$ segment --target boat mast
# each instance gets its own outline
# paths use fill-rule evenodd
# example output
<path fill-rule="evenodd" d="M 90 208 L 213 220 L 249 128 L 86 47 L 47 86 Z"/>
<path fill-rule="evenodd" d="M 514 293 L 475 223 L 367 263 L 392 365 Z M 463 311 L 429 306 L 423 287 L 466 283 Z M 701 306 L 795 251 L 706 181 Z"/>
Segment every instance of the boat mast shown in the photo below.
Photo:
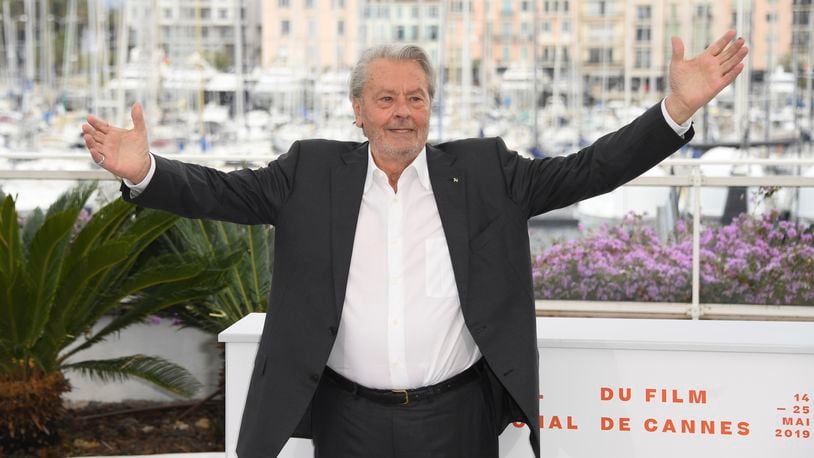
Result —
<path fill-rule="evenodd" d="M 72 70 L 72 63 L 76 46 L 77 12 L 77 0 L 68 0 L 68 4 L 66 22 L 66 32 L 63 52 L 62 73 L 62 93 L 66 94 Z"/>
<path fill-rule="evenodd" d="M 538 66 L 538 43 L 539 21 L 538 1 L 534 0 L 533 7 L 534 7 L 533 16 L 533 51 L 532 56 L 533 68 L 532 73 L 533 87 L 532 101 L 531 105 L 533 118 L 532 140 L 531 147 L 533 151 L 539 150 L 539 125 L 537 104 L 538 100 L 538 93 L 539 93 L 537 72 Z"/>
<path fill-rule="evenodd" d="M 236 78 L 235 99 L 235 120 L 239 128 L 244 126 L 245 122 L 244 115 L 244 84 L 243 53 L 242 0 L 234 0 L 235 4 L 235 13 L 234 28 L 235 34 L 234 38 L 235 42 L 234 49 L 234 66 Z"/>
<path fill-rule="evenodd" d="M 5 44 L 6 58 L 8 73 L 8 82 L 12 83 L 17 74 L 17 62 L 15 54 L 16 46 L 16 29 L 15 24 L 11 17 L 10 4 L 10 0 L 4 0 L 2 5 L 3 9 L 3 21 L 5 36 Z"/>
<path fill-rule="evenodd" d="M 25 0 L 25 65 L 25 79 L 23 87 L 24 111 L 28 109 L 26 99 L 28 98 L 27 94 L 32 90 L 36 71 L 35 70 L 36 59 L 35 54 L 35 45 L 36 39 L 34 31 L 34 23 L 35 13 L 34 0 Z"/>
<path fill-rule="evenodd" d="M 470 119 L 470 100 L 472 84 L 471 40 L 471 32 L 472 27 L 471 20 L 471 0 L 462 0 L 463 16 L 463 31 L 464 35 L 461 46 L 461 98 L 462 96 L 460 116 L 463 123 L 467 123 Z"/>
<path fill-rule="evenodd" d="M 444 140 L 443 127 L 444 103 L 445 67 L 444 63 L 445 55 L 446 34 L 447 4 L 447 0 L 442 0 L 440 7 L 439 30 L 439 40 L 438 63 L 436 68 L 438 69 L 438 88 L 437 92 L 438 102 L 438 137 L 436 141 L 440 142 Z"/>
<path fill-rule="evenodd" d="M 749 83 L 751 69 L 750 60 L 751 59 L 747 58 L 743 72 L 746 77 L 738 78 L 735 82 L 735 129 L 737 137 L 741 142 L 743 148 L 748 144 L 749 129 L 748 108 Z M 747 23 L 747 15 L 751 8 L 751 0 L 738 0 L 737 5 L 737 29 L 746 39 L 748 45 L 751 41 L 751 25 Z"/>
<path fill-rule="evenodd" d="M 127 22 L 128 0 L 124 0 L 124 2 L 120 5 L 117 25 L 116 70 L 118 85 L 116 95 L 116 104 L 117 122 L 120 126 L 124 125 L 127 118 L 127 112 L 125 96 L 124 75 L 124 68 L 127 61 L 128 38 L 127 29 Z"/>

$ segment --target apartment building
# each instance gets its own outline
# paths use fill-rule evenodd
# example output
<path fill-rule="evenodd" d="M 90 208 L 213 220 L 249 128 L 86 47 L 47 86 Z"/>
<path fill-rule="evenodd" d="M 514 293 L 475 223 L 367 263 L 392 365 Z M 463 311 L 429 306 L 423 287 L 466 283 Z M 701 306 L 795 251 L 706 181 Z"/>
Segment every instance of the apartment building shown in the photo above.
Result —
<path fill-rule="evenodd" d="M 196 53 L 204 57 L 210 64 L 225 70 L 234 68 L 236 42 L 242 42 L 243 71 L 248 72 L 260 64 L 261 36 L 261 0 L 129 0 L 125 2 L 130 26 L 130 42 L 132 46 L 148 49 L 154 47 L 162 49 L 168 62 L 183 65 Z M 236 31 L 242 35 L 237 38 Z"/>
<path fill-rule="evenodd" d="M 350 68 L 357 58 L 360 47 L 359 28 L 363 12 L 360 0 L 262 0 L 262 63 L 264 67 L 281 66 L 314 72 Z"/>
<path fill-rule="evenodd" d="M 671 36 L 681 36 L 686 46 L 685 56 L 695 55 L 727 29 L 741 26 L 739 30 L 748 40 L 751 48 L 750 71 L 759 75 L 791 60 L 792 33 L 798 46 L 796 55 L 800 62 L 808 62 L 809 13 L 812 0 L 404 0 L 263 0 L 263 64 L 291 66 L 316 70 L 350 67 L 363 49 L 376 44 L 394 42 L 415 43 L 425 48 L 451 83 L 462 82 L 464 71 L 471 71 L 474 84 L 493 78 L 510 68 L 532 68 L 537 57 L 538 66 L 547 77 L 574 79 L 578 75 L 583 87 L 592 96 L 610 99 L 633 93 L 633 97 L 646 98 L 664 92 L 671 53 Z M 743 5 L 743 20 L 738 15 L 739 5 Z"/>

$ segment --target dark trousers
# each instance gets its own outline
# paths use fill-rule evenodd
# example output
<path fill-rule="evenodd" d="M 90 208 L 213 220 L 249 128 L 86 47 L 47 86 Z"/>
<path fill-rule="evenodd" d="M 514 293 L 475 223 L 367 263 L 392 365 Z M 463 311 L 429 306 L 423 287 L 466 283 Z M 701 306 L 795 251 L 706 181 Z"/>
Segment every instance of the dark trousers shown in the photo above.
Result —
<path fill-rule="evenodd" d="M 487 376 L 483 372 L 477 379 L 427 400 L 415 402 L 404 406 L 381 404 L 356 395 L 339 387 L 327 377 L 322 378 L 312 403 L 312 430 L 316 458 L 498 458 L 498 432 L 494 419 L 494 407 L 489 393 Z"/>

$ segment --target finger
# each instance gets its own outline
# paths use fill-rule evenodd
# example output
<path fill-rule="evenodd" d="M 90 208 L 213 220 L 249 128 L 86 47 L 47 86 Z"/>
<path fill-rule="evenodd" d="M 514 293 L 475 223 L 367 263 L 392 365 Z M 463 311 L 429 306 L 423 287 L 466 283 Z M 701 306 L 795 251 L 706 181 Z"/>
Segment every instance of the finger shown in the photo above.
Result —
<path fill-rule="evenodd" d="M 93 115 L 89 115 L 87 119 L 89 124 L 95 129 L 100 132 L 105 133 L 109 132 L 110 128 L 109 123 Z"/>
<path fill-rule="evenodd" d="M 721 63 L 723 64 L 733 56 L 744 46 L 745 42 L 744 38 L 739 38 L 725 49 L 718 57 Z"/>
<path fill-rule="evenodd" d="M 144 119 L 143 110 L 141 104 L 137 102 L 133 106 L 131 110 L 131 117 L 133 121 L 135 129 L 140 132 L 146 132 L 146 127 Z"/>
<path fill-rule="evenodd" d="M 671 40 L 672 48 L 672 62 L 679 62 L 683 61 L 684 57 L 684 45 L 682 40 L 678 37 L 673 36 Z"/>
<path fill-rule="evenodd" d="M 720 54 L 732 40 L 736 33 L 734 30 L 728 30 L 724 35 L 708 46 L 707 50 L 714 56 L 716 56 Z"/>
<path fill-rule="evenodd" d="M 105 136 L 96 130 L 91 126 L 85 123 L 82 127 L 83 133 L 90 135 L 99 143 L 104 143 Z"/>
<path fill-rule="evenodd" d="M 741 63 L 732 68 L 729 72 L 724 75 L 724 83 L 722 87 L 725 87 L 732 83 L 743 70 L 745 66 Z"/>
<path fill-rule="evenodd" d="M 103 155 L 99 151 L 98 147 L 93 137 L 86 133 L 83 137 L 86 145 L 90 153 L 93 160 L 98 163 L 102 159 Z"/>
<path fill-rule="evenodd" d="M 741 63 L 748 53 L 748 48 L 742 46 L 735 55 L 722 65 L 722 73 L 725 75 L 731 71 L 734 67 L 738 65 L 742 65 Z"/>

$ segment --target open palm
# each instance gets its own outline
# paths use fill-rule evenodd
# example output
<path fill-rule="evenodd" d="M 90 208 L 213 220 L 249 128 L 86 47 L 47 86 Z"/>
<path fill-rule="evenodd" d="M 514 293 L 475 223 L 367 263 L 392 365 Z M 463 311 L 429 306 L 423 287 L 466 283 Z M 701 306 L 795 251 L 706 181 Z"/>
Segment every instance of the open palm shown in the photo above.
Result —
<path fill-rule="evenodd" d="M 708 46 L 706 50 L 697 56 L 688 60 L 684 60 L 684 45 L 680 38 L 672 37 L 673 54 L 670 66 L 669 81 L 671 93 L 667 101 L 667 107 L 670 114 L 677 122 L 682 123 L 691 117 L 693 113 L 707 103 L 726 87 L 734 81 L 744 68 L 743 60 L 748 53 L 748 48 L 744 46 L 745 42 L 742 38 L 732 41 L 735 35 L 732 29 Z"/>
<path fill-rule="evenodd" d="M 110 125 L 108 122 L 92 115 L 88 116 L 88 123 L 82 126 L 84 141 L 94 161 L 101 167 L 120 177 L 129 179 L 134 182 L 139 182 L 147 175 L 150 165 L 148 138 L 141 105 L 137 103 L 132 106 L 131 115 L 134 125 L 132 129 L 126 129 Z"/>

